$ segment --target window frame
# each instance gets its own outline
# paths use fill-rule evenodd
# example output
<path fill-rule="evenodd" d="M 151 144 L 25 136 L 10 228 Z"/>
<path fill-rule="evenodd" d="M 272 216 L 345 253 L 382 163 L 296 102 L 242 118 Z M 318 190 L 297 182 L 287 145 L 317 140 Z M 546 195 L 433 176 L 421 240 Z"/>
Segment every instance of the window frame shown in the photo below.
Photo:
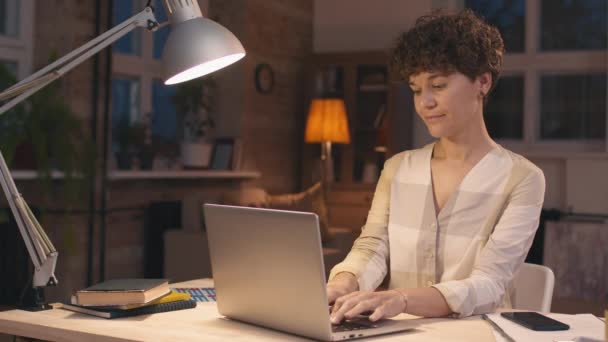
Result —
<path fill-rule="evenodd" d="M 0 35 L 0 59 L 8 61 L 13 61 L 17 63 L 17 79 L 21 80 L 28 76 L 32 73 L 33 65 L 33 54 L 35 19 L 35 0 L 20 0 L 19 13 L 19 27 L 17 37 L 12 37 Z"/>
<path fill-rule="evenodd" d="M 143 114 L 141 111 L 141 94 L 142 90 L 141 79 L 137 76 L 122 74 L 114 74 L 112 80 L 112 82 L 119 80 L 131 82 L 136 82 L 137 84 L 138 97 L 136 98 L 136 102 L 135 106 L 137 107 L 137 112 L 135 117 L 129 117 L 129 122 L 133 122 L 141 118 Z"/>
<path fill-rule="evenodd" d="M 510 71 L 503 71 L 500 76 L 499 80 L 504 77 L 522 77 L 524 86 L 523 95 L 523 100 L 522 107 L 524 108 L 524 112 L 522 115 L 522 122 L 524 126 L 522 129 L 522 136 L 525 140 L 525 135 L 526 133 L 524 127 L 526 126 L 525 107 L 526 85 L 525 72 L 520 70 Z M 506 138 L 495 139 L 504 145 L 512 146 L 522 142 L 523 140 L 518 139 Z M 489 98 L 492 99 L 492 93 L 490 93 Z M 484 112 L 484 116 L 486 115 Z"/>
<path fill-rule="evenodd" d="M 598 73 L 603 72 L 608 74 L 608 50 L 597 50 L 541 51 L 540 37 L 541 9 L 541 0 L 525 0 L 525 16 L 524 53 L 507 53 L 504 57 L 502 75 L 522 74 L 524 78 L 525 93 L 524 91 L 523 140 L 503 139 L 495 139 L 500 143 L 517 152 L 553 152 L 557 150 L 567 153 L 608 152 L 608 105 L 606 109 L 606 135 L 604 139 L 568 139 L 544 140 L 540 138 L 540 107 L 541 99 L 540 78 L 544 75 L 550 74 L 557 75 Z M 434 7 L 441 7 L 451 10 L 461 10 L 465 8 L 465 0 L 433 0 Z M 608 89 L 606 95 L 608 100 Z"/>
<path fill-rule="evenodd" d="M 112 52 L 112 78 L 117 77 L 127 77 L 138 78 L 140 82 L 140 117 L 153 111 L 152 105 L 153 103 L 152 99 L 153 85 L 154 80 L 163 78 L 163 68 L 161 59 L 154 58 L 154 33 L 141 28 L 136 28 L 136 30 L 141 30 L 141 55 L 130 55 L 117 52 Z M 207 12 L 208 0 L 197 0 L 204 16 Z M 133 7 L 143 10 L 147 2 L 146 0 L 134 0 L 135 6 Z"/>
<path fill-rule="evenodd" d="M 152 33 L 142 28 L 136 28 L 133 32 L 140 29 L 141 45 L 141 55 L 130 55 L 117 52 L 112 52 L 112 78 L 119 77 L 138 78 L 140 83 L 140 104 L 139 113 L 140 117 L 145 113 L 149 113 L 152 109 L 152 80 L 162 78 L 162 64 L 160 60 L 154 59 L 153 52 L 154 37 Z M 143 9 L 146 3 L 144 0 L 134 0 L 134 7 Z"/>

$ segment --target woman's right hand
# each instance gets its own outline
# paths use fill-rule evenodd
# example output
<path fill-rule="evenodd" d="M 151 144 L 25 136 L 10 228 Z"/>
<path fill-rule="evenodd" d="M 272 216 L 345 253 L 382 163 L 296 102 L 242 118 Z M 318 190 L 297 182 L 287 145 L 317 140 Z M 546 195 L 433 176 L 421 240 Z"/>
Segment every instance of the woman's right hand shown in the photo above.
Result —
<path fill-rule="evenodd" d="M 358 290 L 358 283 L 355 275 L 349 272 L 341 272 L 334 277 L 327 285 L 326 288 L 327 290 L 328 304 L 333 304 L 337 298 L 341 297 Z"/>

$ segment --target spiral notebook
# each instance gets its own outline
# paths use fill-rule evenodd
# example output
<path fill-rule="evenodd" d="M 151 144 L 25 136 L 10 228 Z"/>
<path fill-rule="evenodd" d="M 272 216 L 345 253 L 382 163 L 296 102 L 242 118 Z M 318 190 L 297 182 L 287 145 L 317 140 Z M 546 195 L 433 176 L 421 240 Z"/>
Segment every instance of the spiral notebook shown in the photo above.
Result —
<path fill-rule="evenodd" d="M 215 288 L 195 288 L 190 287 L 186 288 L 172 288 L 171 291 L 182 293 L 186 293 L 190 294 L 192 300 L 199 302 L 216 302 L 216 297 Z"/>
<path fill-rule="evenodd" d="M 173 311 L 188 309 L 196 307 L 196 302 L 192 300 L 183 300 L 179 301 L 156 304 L 125 310 L 110 308 L 102 308 L 98 307 L 94 308 L 71 304 L 62 304 L 61 308 L 68 310 L 81 313 L 109 319 L 152 314 Z"/>

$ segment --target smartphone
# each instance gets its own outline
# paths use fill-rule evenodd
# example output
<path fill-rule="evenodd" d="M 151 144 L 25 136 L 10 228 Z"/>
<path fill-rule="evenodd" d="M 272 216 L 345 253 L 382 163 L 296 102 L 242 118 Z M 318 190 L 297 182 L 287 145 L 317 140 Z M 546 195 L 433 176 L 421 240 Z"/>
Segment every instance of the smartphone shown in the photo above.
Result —
<path fill-rule="evenodd" d="M 552 331 L 567 330 L 570 328 L 569 325 L 563 323 L 543 315 L 536 312 L 502 312 L 501 316 L 527 328 L 537 331 Z"/>

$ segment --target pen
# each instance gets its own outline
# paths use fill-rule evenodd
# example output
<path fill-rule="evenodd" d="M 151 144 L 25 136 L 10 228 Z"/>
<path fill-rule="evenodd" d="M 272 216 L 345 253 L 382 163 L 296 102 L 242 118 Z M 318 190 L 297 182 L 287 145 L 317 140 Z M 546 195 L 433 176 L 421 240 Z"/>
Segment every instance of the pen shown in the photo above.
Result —
<path fill-rule="evenodd" d="M 486 321 L 498 332 L 509 342 L 516 342 L 513 338 L 508 335 L 500 326 L 493 321 L 485 314 L 482 315 L 482 319 L 483 319 Z"/>

